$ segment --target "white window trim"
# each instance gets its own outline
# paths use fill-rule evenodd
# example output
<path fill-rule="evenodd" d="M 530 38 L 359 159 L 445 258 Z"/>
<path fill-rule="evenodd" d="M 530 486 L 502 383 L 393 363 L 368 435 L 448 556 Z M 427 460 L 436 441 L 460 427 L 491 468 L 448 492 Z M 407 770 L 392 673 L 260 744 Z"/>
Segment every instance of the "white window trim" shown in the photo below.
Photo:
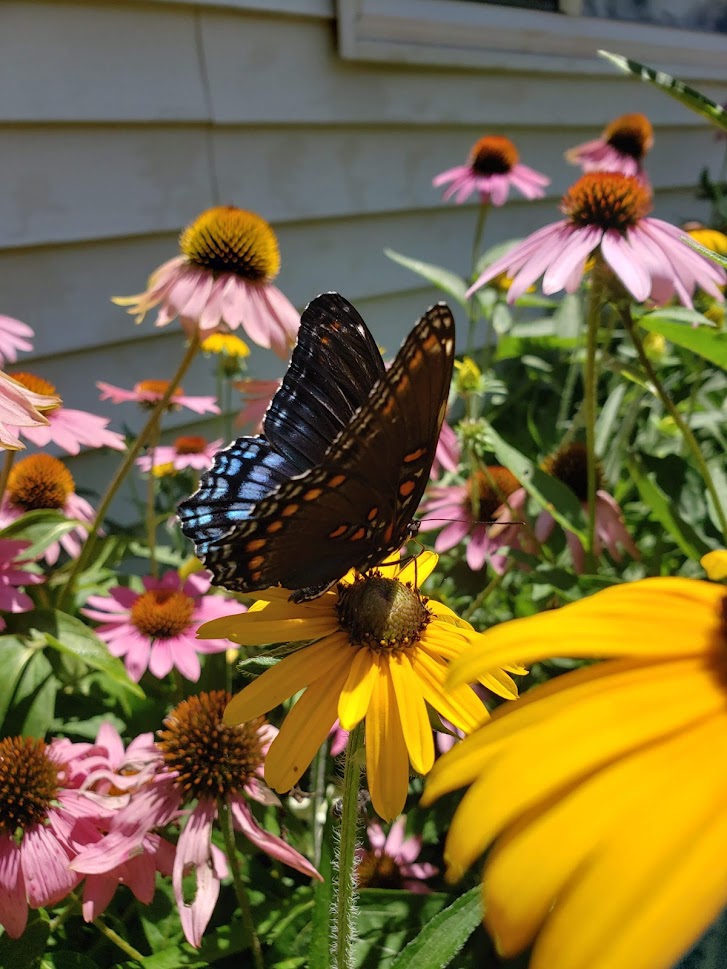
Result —
<path fill-rule="evenodd" d="M 614 72 L 595 52 L 601 47 L 689 80 L 727 80 L 727 36 L 639 23 L 577 16 L 457 0 L 337 0 L 339 50 L 343 59 L 437 66 L 559 73 L 597 74 Z M 561 0 L 561 10 L 577 13 L 580 4 Z"/>

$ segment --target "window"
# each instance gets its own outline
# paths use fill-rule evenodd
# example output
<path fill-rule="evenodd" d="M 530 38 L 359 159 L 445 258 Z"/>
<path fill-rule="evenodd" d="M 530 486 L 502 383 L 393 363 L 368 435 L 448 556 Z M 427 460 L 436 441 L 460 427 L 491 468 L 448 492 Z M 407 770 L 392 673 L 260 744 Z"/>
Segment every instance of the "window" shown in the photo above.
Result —
<path fill-rule="evenodd" d="M 727 46 L 724 34 L 711 33 L 727 16 L 727 0 L 673 0 L 667 5 L 651 0 L 558 0 L 558 11 L 525 8 L 521 4 L 482 2 L 471 0 L 337 0 L 340 54 L 347 59 L 490 69 L 588 74 L 609 73 L 614 70 L 594 54 L 601 47 L 657 67 L 672 74 L 697 82 L 713 79 L 724 80 Z"/>

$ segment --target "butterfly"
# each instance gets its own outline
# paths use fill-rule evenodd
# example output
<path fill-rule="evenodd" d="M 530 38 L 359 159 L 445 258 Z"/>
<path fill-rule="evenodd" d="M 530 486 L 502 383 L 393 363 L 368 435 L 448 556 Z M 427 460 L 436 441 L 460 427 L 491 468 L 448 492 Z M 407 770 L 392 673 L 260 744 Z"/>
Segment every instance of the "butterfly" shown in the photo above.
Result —
<path fill-rule="evenodd" d="M 455 327 L 451 311 L 442 301 L 430 308 L 412 329 L 388 370 L 373 338 L 357 310 L 339 293 L 325 293 L 313 299 L 303 312 L 297 340 L 288 369 L 265 414 L 262 435 L 240 438 L 216 454 L 212 467 L 202 477 L 198 491 L 178 506 L 182 530 L 195 544 L 197 554 L 221 586 L 243 593 L 278 585 L 292 591 L 291 601 L 310 601 L 325 592 L 353 567 L 361 573 L 396 553 L 417 528 L 412 519 L 427 482 L 446 408 L 454 361 Z"/>

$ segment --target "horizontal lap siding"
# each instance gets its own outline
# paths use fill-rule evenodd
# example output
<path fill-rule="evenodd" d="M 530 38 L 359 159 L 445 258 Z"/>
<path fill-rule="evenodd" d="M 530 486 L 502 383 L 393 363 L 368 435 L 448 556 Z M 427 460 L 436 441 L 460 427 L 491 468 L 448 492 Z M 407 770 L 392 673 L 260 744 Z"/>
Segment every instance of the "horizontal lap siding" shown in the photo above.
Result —
<path fill-rule="evenodd" d="M 108 297 L 140 291 L 151 269 L 174 254 L 178 230 L 205 206 L 229 202 L 256 210 L 276 224 L 284 260 L 279 285 L 299 307 L 322 289 L 339 289 L 360 306 L 382 344 L 391 351 L 436 292 L 382 254 L 385 246 L 462 272 L 468 264 L 475 207 L 442 205 L 431 176 L 464 160 L 470 144 L 488 129 L 511 135 L 524 162 L 553 176 L 547 199 L 531 204 L 518 199 L 491 214 L 487 232 L 492 242 L 521 235 L 558 217 L 557 200 L 575 173 L 561 160 L 565 147 L 594 136 L 607 119 L 626 110 L 645 110 L 656 124 L 656 145 L 648 166 L 657 194 L 656 215 L 676 220 L 706 215 L 705 205 L 692 197 L 700 166 L 717 167 L 723 150 L 701 119 L 659 93 L 618 76 L 570 77 L 402 67 L 344 62 L 337 55 L 335 23 L 320 0 L 306 5 L 280 1 L 288 12 L 265 12 L 170 3 L 59 3 L 0 3 L 0 311 L 28 321 L 36 329 L 37 365 L 56 382 L 68 405 L 94 410 L 138 427 L 133 408 L 99 404 L 93 382 L 103 379 L 124 385 L 169 372 L 182 347 L 177 324 L 155 332 L 150 318 L 139 328 Z M 283 368 L 273 356 L 256 350 L 250 363 L 253 375 L 272 376 Z M 189 392 L 212 392 L 203 360 L 184 383 Z M 703 86 L 717 100 L 727 100 L 727 84 Z M 169 423 L 180 428 L 189 422 L 189 412 L 176 412 Z M 88 456 L 82 467 L 99 468 L 99 459 Z"/>

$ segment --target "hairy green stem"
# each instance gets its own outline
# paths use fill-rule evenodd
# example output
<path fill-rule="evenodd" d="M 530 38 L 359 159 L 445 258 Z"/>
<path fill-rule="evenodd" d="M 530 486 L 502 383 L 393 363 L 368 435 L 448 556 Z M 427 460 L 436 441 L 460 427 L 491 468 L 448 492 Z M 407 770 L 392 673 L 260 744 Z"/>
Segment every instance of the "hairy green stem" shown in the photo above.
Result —
<path fill-rule="evenodd" d="M 586 354 L 584 366 L 584 398 L 583 402 L 587 458 L 587 518 L 585 560 L 587 570 L 593 573 L 596 569 L 595 542 L 596 515 L 597 467 L 598 459 L 595 450 L 597 407 L 597 386 L 598 382 L 597 359 L 598 339 L 603 293 L 599 272 L 594 272 L 592 276 L 586 319 Z"/>
<path fill-rule="evenodd" d="M 670 397 L 660 380 L 645 349 L 630 312 L 630 306 L 624 302 L 619 302 L 619 309 L 625 327 L 631 339 L 641 364 L 657 396 L 677 426 L 699 470 L 711 499 L 722 530 L 723 537 L 727 542 L 727 517 L 710 471 L 699 444 L 691 429 Z"/>
<path fill-rule="evenodd" d="M 324 823 L 321 819 L 321 809 L 325 801 L 325 791 L 326 771 L 328 756 L 328 740 L 326 740 L 317 751 L 311 769 L 311 775 L 314 781 L 314 786 L 312 803 L 313 811 L 313 862 L 317 869 L 321 861 L 324 827 Z"/>
<path fill-rule="evenodd" d="M 89 526 L 87 539 L 69 574 L 67 582 L 59 597 L 58 607 L 62 608 L 64 601 L 72 594 L 76 580 L 90 560 L 97 540 L 98 532 L 113 499 L 131 468 L 142 447 L 146 444 L 153 429 L 160 420 L 173 395 L 196 355 L 200 342 L 199 334 L 195 332 L 188 345 L 184 356 L 175 374 L 159 400 L 154 406 L 149 418 L 134 443 L 128 450 L 100 502 L 93 523 Z"/>
<path fill-rule="evenodd" d="M 350 734 L 346 752 L 342 798 L 342 809 L 337 864 L 338 872 L 335 921 L 336 927 L 334 961 L 335 969 L 350 969 L 353 965 L 353 947 L 356 936 L 356 909 L 355 854 L 358 820 L 358 800 L 360 781 L 360 764 L 359 755 L 363 745 L 363 725 L 359 724 Z"/>
<path fill-rule="evenodd" d="M 249 944 L 255 969 L 264 969 L 264 963 L 262 949 L 259 938 L 256 933 L 248 894 L 239 863 L 231 812 L 226 802 L 219 802 L 218 806 L 220 822 L 226 852 L 233 881 L 233 886 L 240 910 L 243 925 Z"/>

